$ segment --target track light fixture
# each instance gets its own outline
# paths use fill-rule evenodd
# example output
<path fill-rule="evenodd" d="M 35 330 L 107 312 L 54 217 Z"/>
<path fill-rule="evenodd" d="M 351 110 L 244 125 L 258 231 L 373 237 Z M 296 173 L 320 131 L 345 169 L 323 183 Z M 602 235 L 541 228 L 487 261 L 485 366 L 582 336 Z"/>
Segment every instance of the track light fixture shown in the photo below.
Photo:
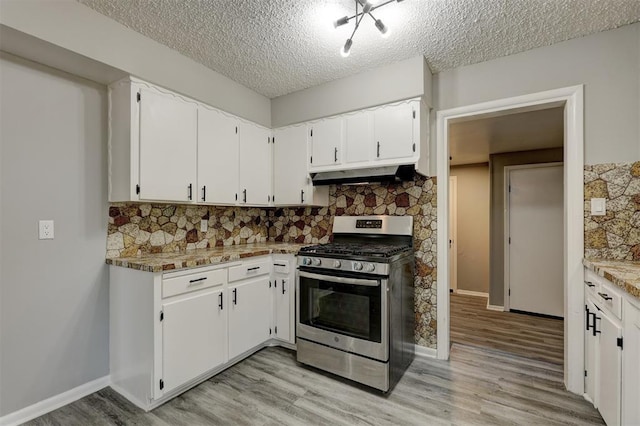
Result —
<path fill-rule="evenodd" d="M 375 6 L 370 0 L 355 0 L 355 14 L 352 16 L 345 16 L 334 21 L 334 28 L 345 25 L 355 18 L 355 26 L 351 35 L 347 40 L 340 52 L 343 57 L 349 56 L 350 50 L 353 43 L 353 38 L 363 18 L 368 15 L 374 20 L 375 26 L 380 32 L 383 37 L 387 37 L 390 33 L 388 28 L 380 19 L 376 19 L 372 14 L 375 10 L 388 4 L 395 2 L 399 3 L 404 0 L 388 0 Z"/>

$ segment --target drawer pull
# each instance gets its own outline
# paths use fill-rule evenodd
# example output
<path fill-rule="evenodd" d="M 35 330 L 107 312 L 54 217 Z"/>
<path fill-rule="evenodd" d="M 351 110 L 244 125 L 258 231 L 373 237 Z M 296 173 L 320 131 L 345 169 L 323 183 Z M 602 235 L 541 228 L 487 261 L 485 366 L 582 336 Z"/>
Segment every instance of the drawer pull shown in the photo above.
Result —
<path fill-rule="evenodd" d="M 190 285 L 203 282 L 203 281 L 207 280 L 207 277 L 201 277 L 203 278 L 193 279 L 189 281 Z"/>
<path fill-rule="evenodd" d="M 585 284 L 589 287 L 591 288 L 596 287 L 594 286 L 596 285 L 591 282 L 585 281 Z"/>
<path fill-rule="evenodd" d="M 602 298 L 607 301 L 610 300 L 612 300 L 612 297 L 605 293 L 599 292 L 598 291 L 598 295 Z"/>
<path fill-rule="evenodd" d="M 274 262 L 274 266 L 282 267 L 286 267 L 286 266 L 285 264 L 275 263 Z"/>
<path fill-rule="evenodd" d="M 260 268 L 260 266 L 256 266 L 258 267 L 247 268 L 247 271 L 252 271 L 261 269 Z"/>

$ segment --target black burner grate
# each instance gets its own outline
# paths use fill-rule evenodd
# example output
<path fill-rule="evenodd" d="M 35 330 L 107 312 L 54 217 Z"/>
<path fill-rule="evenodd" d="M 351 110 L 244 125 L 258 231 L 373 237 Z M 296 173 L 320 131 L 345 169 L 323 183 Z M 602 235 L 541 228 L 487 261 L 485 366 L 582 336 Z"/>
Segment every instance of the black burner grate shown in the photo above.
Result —
<path fill-rule="evenodd" d="M 387 244 L 347 243 L 329 243 L 305 247 L 300 250 L 300 253 L 315 254 L 355 256 L 363 256 L 385 258 L 390 257 L 412 248 L 408 245 Z"/>

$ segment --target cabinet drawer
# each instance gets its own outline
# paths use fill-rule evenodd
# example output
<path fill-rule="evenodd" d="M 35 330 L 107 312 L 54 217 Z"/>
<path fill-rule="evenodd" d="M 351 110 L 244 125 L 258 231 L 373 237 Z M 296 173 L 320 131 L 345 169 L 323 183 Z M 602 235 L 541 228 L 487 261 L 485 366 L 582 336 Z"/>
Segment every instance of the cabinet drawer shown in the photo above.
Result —
<path fill-rule="evenodd" d="M 607 308 L 619 319 L 621 319 L 622 305 L 622 298 L 619 292 L 612 287 L 614 286 L 607 281 L 605 279 L 600 285 L 600 287 L 596 294 L 597 305 L 603 305 Z"/>
<path fill-rule="evenodd" d="M 233 282 L 262 275 L 269 274 L 271 269 L 271 259 L 263 259 L 259 261 L 246 262 L 239 266 L 231 267 L 229 269 L 229 282 Z"/>
<path fill-rule="evenodd" d="M 585 291 L 593 295 L 597 295 L 597 292 L 600 291 L 600 282 L 602 278 L 598 276 L 592 270 L 585 269 L 584 282 L 585 287 Z"/>
<path fill-rule="evenodd" d="M 226 283 L 226 269 L 220 269 L 199 273 L 195 273 L 172 278 L 163 279 L 162 286 L 162 297 L 165 298 L 189 292 L 222 285 Z"/>
<path fill-rule="evenodd" d="M 288 260 L 283 260 L 275 259 L 273 263 L 274 271 L 275 273 L 284 274 L 289 274 L 290 269 L 289 262 Z"/>

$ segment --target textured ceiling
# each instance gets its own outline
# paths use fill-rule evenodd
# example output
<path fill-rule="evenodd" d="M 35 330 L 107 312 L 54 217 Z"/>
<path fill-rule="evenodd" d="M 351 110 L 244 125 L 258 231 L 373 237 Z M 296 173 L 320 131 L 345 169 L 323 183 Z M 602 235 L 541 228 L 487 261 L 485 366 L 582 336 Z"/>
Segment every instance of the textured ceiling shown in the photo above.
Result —
<path fill-rule="evenodd" d="M 640 21 L 640 0 L 405 0 L 400 3 L 392 2 L 374 13 L 392 30 L 388 38 L 381 38 L 371 19 L 366 19 L 354 37 L 350 57 L 342 58 L 338 52 L 353 29 L 353 22 L 334 30 L 332 22 L 339 17 L 352 14 L 355 9 L 353 0 L 77 0 L 99 12 L 270 98 L 282 95 L 360 72 L 368 69 L 423 54 L 434 72 L 504 56 Z"/>
<path fill-rule="evenodd" d="M 505 114 L 459 122 L 450 125 L 449 142 L 451 161 L 451 166 L 488 162 L 490 154 L 513 152 L 562 147 L 564 138 L 564 106 L 540 110 Z"/>

